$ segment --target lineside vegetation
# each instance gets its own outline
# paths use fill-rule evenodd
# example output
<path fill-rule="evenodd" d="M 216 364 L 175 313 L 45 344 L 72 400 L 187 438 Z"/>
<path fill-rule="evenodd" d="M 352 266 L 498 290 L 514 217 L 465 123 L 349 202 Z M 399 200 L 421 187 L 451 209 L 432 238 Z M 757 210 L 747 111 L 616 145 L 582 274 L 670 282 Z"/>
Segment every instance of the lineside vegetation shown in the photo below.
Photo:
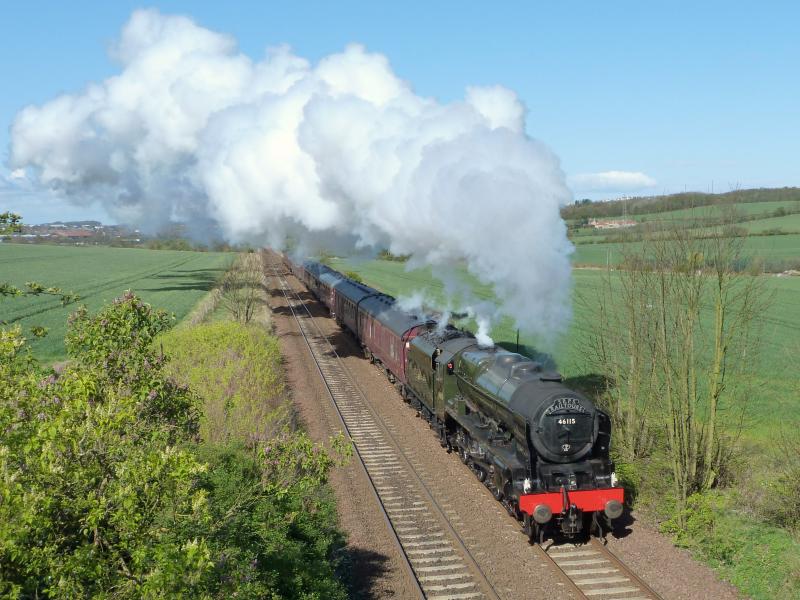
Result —
<path fill-rule="evenodd" d="M 174 320 L 128 292 L 93 315 L 83 307 L 72 316 L 66 341 L 70 360 L 60 373 L 41 366 L 31 355 L 19 327 L 0 330 L 0 597 L 19 598 L 85 597 L 300 598 L 346 598 L 345 589 L 334 574 L 333 552 L 343 543 L 326 483 L 328 471 L 348 454 L 339 439 L 326 451 L 290 425 L 275 342 L 264 333 L 234 321 L 166 332 Z M 214 377 L 203 377 L 202 368 L 220 369 Z M 264 418 L 269 423 L 245 422 Z"/>

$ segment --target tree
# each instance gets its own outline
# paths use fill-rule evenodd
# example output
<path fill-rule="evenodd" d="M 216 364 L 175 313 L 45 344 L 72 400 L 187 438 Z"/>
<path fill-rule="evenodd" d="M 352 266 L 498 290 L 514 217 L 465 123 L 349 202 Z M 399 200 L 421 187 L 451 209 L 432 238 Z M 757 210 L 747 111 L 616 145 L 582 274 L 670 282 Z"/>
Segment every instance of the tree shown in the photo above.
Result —
<path fill-rule="evenodd" d="M 154 342 L 173 320 L 128 292 L 93 316 L 82 308 L 72 317 L 67 342 L 71 360 L 60 376 L 41 368 L 27 353 L 19 328 L 0 331 L 0 597 L 19 598 L 325 598 L 344 599 L 344 590 L 333 574 L 332 553 L 340 539 L 335 527 L 335 510 L 322 488 L 336 459 L 302 435 L 285 430 L 278 438 L 252 447 L 200 445 L 197 439 L 198 397 L 166 376 L 167 360 Z M 342 438 L 331 443 L 344 454 Z"/>
<path fill-rule="evenodd" d="M 260 255 L 256 253 L 245 253 L 240 255 L 223 277 L 220 286 L 220 302 L 228 311 L 235 320 L 242 323 L 249 323 L 253 318 L 257 309 L 262 304 L 263 278 L 263 266 Z"/>
<path fill-rule="evenodd" d="M 0 214 L 0 236 L 9 235 L 15 233 L 20 233 L 22 230 L 22 217 L 18 214 L 7 211 Z"/>
<path fill-rule="evenodd" d="M 592 338 L 596 366 L 610 376 L 606 394 L 625 457 L 633 461 L 649 454 L 656 442 L 655 431 L 663 429 L 678 511 L 683 514 L 688 496 L 697 491 L 707 491 L 717 484 L 728 462 L 750 398 L 747 373 L 751 367 L 758 339 L 756 318 L 768 302 L 760 279 L 743 273 L 737 267 L 742 261 L 743 239 L 735 229 L 721 225 L 697 235 L 695 228 L 677 226 L 647 235 L 639 252 L 627 250 L 621 269 L 607 274 L 600 300 L 600 317 Z"/>

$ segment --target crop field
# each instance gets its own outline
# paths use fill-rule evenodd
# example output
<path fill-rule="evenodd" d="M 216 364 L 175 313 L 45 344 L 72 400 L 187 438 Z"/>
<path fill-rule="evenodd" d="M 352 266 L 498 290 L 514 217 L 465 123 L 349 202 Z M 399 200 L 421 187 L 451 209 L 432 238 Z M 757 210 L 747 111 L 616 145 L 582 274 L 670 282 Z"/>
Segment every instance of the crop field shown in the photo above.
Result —
<path fill-rule="evenodd" d="M 800 201 L 785 201 L 751 202 L 713 205 L 662 212 L 640 214 L 629 217 L 637 221 L 674 220 L 698 219 L 722 216 L 732 209 L 738 213 L 749 216 L 757 215 L 767 217 L 772 216 L 775 210 L 782 208 L 789 212 L 800 210 Z"/>
<path fill-rule="evenodd" d="M 94 311 L 129 288 L 152 305 L 170 311 L 180 320 L 213 286 L 236 254 L 230 253 L 213 253 L 96 247 L 75 247 L 17 244 L 0 244 L 0 282 L 7 281 L 21 287 L 28 281 L 35 281 L 47 286 L 56 286 L 81 295 L 80 303 Z M 40 296 L 21 298 L 0 298 L 0 320 L 21 325 L 25 333 L 33 326 L 44 326 L 50 331 L 46 338 L 38 339 L 29 336 L 34 354 L 45 363 L 65 358 L 64 339 L 67 316 L 76 309 L 77 303 L 64 307 L 56 297 Z"/>
<path fill-rule="evenodd" d="M 754 202 L 706 206 L 663 212 L 658 212 L 629 216 L 630 219 L 642 223 L 664 222 L 681 225 L 694 226 L 704 219 L 711 219 L 723 216 L 726 210 L 735 209 L 736 213 L 748 219 L 736 222 L 736 227 L 742 227 L 752 234 L 780 228 L 784 233 L 800 233 L 800 205 L 800 201 L 787 200 L 785 201 Z M 604 242 L 625 233 L 625 229 L 611 230 L 598 230 L 587 227 L 582 227 L 571 232 L 572 239 L 579 245 Z M 775 217 L 775 210 L 783 208 L 788 214 Z M 611 221 L 622 217 L 610 217 Z"/>
<path fill-rule="evenodd" d="M 796 213 L 779 217 L 773 217 L 742 222 L 737 225 L 746 229 L 751 233 L 759 233 L 771 230 L 779 229 L 785 232 L 789 232 L 800 233 L 800 213 Z"/>
<path fill-rule="evenodd" d="M 758 257 L 767 260 L 778 260 L 795 259 L 800 257 L 800 234 L 753 236 L 746 239 L 743 253 L 748 256 Z M 572 262 L 577 265 L 590 266 L 598 266 L 615 265 L 621 261 L 623 251 L 626 247 L 634 250 L 638 249 L 639 244 L 635 242 L 627 244 L 619 242 L 612 243 L 576 244 Z M 776 219 L 776 221 L 790 219 L 796 216 L 792 215 Z M 760 222 L 755 220 L 753 224 Z"/>
<path fill-rule="evenodd" d="M 800 353 L 800 277 L 762 276 L 766 292 L 773 298 L 769 308 L 760 319 L 763 333 L 763 347 L 755 365 L 756 376 L 753 381 L 756 391 L 752 399 L 752 411 L 745 436 L 755 441 L 767 440 L 777 427 L 800 420 L 800 406 L 796 400 L 800 392 L 797 374 L 797 357 Z M 341 271 L 348 270 L 357 272 L 367 284 L 398 297 L 409 296 L 416 292 L 423 292 L 433 299 L 442 299 L 444 295 L 443 285 L 433 278 L 428 268 L 406 272 L 404 263 L 376 260 L 362 261 L 342 259 L 334 259 L 331 266 Z M 553 357 L 559 370 L 568 378 L 580 378 L 591 374 L 588 352 L 588 339 L 596 314 L 591 307 L 573 300 L 573 319 L 567 332 L 550 347 L 546 349 Z M 573 269 L 574 297 L 582 296 L 588 298 L 597 297 L 605 271 L 598 269 Z M 491 334 L 496 343 L 512 350 L 516 349 L 516 331 L 510 319 L 504 319 L 494 327 Z M 520 352 L 531 354 L 544 347 L 531 337 L 521 333 Z M 472 288 L 476 296 L 490 300 L 493 296 L 488 287 L 475 284 Z M 475 282 L 462 271 L 462 279 Z M 755 239 L 772 240 L 788 236 Z M 800 236 L 796 237 L 800 246 Z"/>

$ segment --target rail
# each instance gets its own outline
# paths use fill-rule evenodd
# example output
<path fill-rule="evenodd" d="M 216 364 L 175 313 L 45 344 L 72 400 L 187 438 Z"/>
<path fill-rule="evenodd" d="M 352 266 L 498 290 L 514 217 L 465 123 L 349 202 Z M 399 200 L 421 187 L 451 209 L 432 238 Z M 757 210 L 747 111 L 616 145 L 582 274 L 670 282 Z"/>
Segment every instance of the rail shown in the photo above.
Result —
<path fill-rule="evenodd" d="M 313 359 L 344 430 L 355 448 L 355 455 L 366 474 L 384 517 L 404 559 L 420 596 L 432 600 L 470 600 L 480 598 L 499 599 L 497 593 L 481 569 L 479 564 L 447 517 L 443 508 L 435 499 L 389 429 L 368 402 L 365 394 L 351 375 L 305 303 L 287 283 L 281 271 L 282 265 L 273 263 L 269 265 Z"/>

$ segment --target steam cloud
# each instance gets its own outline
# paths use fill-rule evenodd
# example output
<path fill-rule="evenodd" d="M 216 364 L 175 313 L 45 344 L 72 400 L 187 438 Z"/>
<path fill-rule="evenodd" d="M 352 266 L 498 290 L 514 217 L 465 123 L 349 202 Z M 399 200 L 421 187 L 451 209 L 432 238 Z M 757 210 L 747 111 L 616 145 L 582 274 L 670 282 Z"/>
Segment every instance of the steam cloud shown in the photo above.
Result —
<path fill-rule="evenodd" d="M 387 248 L 394 253 L 412 255 L 411 266 L 429 265 L 448 287 L 458 286 L 455 268 L 463 265 L 503 300 L 499 312 L 511 315 L 523 330 L 549 337 L 561 330 L 569 317 L 570 247 L 558 207 L 572 199 L 557 159 L 544 145 L 525 136 L 525 110 L 514 92 L 501 87 L 468 88 L 464 100 L 447 104 L 419 96 L 393 73 L 386 58 L 354 44 L 313 64 L 283 47 L 270 49 L 258 63 L 238 51 L 233 38 L 202 28 L 188 18 L 144 10 L 133 13 L 111 55 L 122 65 L 119 74 L 82 91 L 22 110 L 13 122 L 10 168 L 24 170 L 38 184 L 58 191 L 80 205 L 100 202 L 116 219 L 154 230 L 175 219 L 190 224 L 197 233 L 218 228 L 229 240 L 265 243 L 279 249 L 289 235 L 308 251 L 324 247 L 333 251 Z M 486 328 L 499 311 L 462 295 L 466 306 Z"/>

